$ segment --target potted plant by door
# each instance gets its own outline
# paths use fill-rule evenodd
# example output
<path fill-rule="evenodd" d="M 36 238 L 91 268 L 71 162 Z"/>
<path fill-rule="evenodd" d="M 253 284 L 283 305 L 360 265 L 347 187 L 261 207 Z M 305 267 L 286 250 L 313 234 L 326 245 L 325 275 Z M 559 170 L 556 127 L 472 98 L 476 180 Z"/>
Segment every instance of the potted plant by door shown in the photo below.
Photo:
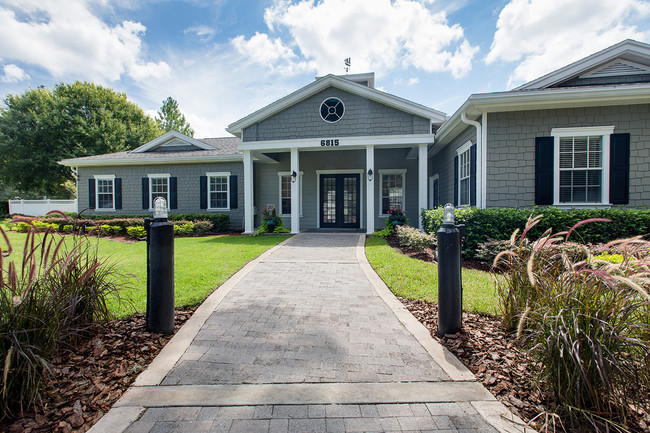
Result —
<path fill-rule="evenodd" d="M 277 225 L 277 218 L 278 218 L 275 207 L 270 209 L 268 208 L 262 211 L 262 219 L 267 228 L 267 233 L 273 233 Z"/>
<path fill-rule="evenodd" d="M 390 208 L 388 214 L 389 212 L 389 219 L 390 223 L 394 226 L 402 225 L 406 224 L 407 220 L 406 215 L 406 211 L 400 208 Z"/>

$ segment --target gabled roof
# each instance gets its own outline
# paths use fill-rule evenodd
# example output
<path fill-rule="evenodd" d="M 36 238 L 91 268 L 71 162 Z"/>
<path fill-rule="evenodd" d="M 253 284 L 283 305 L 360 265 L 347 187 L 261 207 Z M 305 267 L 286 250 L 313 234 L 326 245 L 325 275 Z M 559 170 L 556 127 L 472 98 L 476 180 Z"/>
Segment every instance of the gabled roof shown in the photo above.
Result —
<path fill-rule="evenodd" d="M 213 150 L 213 147 L 206 144 L 201 141 L 185 135 L 179 132 L 172 130 L 131 151 L 133 153 L 141 153 L 150 151 L 169 143 L 187 144 L 185 145 L 196 147 L 203 150 Z"/>
<path fill-rule="evenodd" d="M 445 113 L 427 107 L 407 100 L 346 79 L 339 76 L 329 74 L 280 99 L 229 125 L 226 130 L 230 133 L 240 137 L 243 129 L 269 117 L 331 86 L 397 109 L 429 119 L 435 124 L 441 124 L 446 118 Z"/>
<path fill-rule="evenodd" d="M 58 161 L 61 165 L 74 167 L 120 165 L 142 165 L 163 164 L 238 161 L 243 160 L 243 154 L 237 149 L 241 139 L 234 137 L 220 137 L 222 138 L 191 139 L 200 143 L 202 148 L 198 150 L 185 151 L 148 152 L 135 152 L 150 144 L 150 142 L 132 151 L 128 151 L 69 159 Z"/>
<path fill-rule="evenodd" d="M 556 84 L 578 77 L 598 76 L 601 71 L 612 67 L 619 70 L 611 73 L 631 72 L 629 67 L 640 68 L 650 65 L 650 45 L 632 40 L 627 40 L 571 64 L 510 91 L 472 94 L 436 132 L 436 141 L 439 146 L 444 146 L 469 126 L 461 121 L 463 112 L 470 120 L 475 120 L 483 113 L 545 109 L 647 103 L 650 99 L 650 83 L 612 84 L 569 87 L 550 87 Z"/>
<path fill-rule="evenodd" d="M 520 90 L 543 89 L 576 77 L 585 76 L 611 66 L 617 63 L 632 65 L 636 68 L 650 67 L 650 45 L 648 44 L 628 39 L 552 72 L 518 87 L 512 90 Z M 619 65 L 619 72 L 621 68 Z"/>

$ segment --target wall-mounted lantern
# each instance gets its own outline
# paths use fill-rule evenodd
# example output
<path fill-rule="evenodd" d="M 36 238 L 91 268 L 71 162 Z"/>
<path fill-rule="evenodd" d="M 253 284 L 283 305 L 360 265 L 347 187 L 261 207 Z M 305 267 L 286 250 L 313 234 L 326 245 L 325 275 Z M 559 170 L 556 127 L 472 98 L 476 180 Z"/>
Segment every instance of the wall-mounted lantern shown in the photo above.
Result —
<path fill-rule="evenodd" d="M 373 181 L 373 176 L 374 174 L 372 169 L 369 169 L 367 173 L 368 178 L 367 176 L 368 181 Z"/>
<path fill-rule="evenodd" d="M 292 183 L 295 183 L 297 178 L 297 174 L 296 171 L 292 171 L 291 175 L 291 179 Z"/>

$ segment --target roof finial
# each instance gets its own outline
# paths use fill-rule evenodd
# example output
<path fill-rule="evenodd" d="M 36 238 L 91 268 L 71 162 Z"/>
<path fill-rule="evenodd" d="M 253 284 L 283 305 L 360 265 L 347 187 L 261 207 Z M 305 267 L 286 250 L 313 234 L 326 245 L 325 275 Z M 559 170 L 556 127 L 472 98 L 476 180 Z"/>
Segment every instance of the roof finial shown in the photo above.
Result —
<path fill-rule="evenodd" d="M 344 59 L 344 65 L 345 65 L 344 69 L 346 74 L 348 73 L 351 65 L 351 57 L 349 57 Z"/>

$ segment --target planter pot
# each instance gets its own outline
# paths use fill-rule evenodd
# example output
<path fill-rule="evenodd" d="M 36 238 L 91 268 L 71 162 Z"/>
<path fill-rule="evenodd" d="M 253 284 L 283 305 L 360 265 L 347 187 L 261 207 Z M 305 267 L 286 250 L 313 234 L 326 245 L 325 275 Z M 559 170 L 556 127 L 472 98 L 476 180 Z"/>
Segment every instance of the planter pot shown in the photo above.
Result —
<path fill-rule="evenodd" d="M 266 222 L 267 228 L 269 233 L 273 233 L 277 225 L 276 224 L 275 220 L 267 220 Z"/>
<path fill-rule="evenodd" d="M 394 226 L 403 225 L 403 221 L 391 221 L 391 224 Z"/>

